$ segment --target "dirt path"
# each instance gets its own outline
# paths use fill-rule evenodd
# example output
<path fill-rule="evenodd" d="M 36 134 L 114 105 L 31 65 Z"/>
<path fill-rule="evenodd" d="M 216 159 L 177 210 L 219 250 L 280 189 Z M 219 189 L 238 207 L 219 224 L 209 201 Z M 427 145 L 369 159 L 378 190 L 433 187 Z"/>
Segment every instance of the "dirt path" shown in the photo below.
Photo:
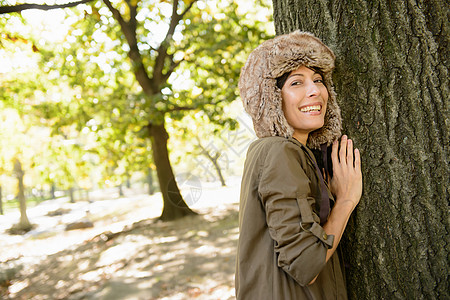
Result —
<path fill-rule="evenodd" d="M 16 252 L 19 256 L 11 259 L 14 249 L 2 255 L 0 268 L 21 261 L 23 267 L 11 282 L 8 288 L 8 295 L 2 294 L 7 299 L 234 299 L 234 273 L 236 244 L 238 236 L 238 185 L 224 188 L 212 187 L 203 187 L 201 200 L 192 207 L 201 214 L 194 217 L 188 217 L 174 222 L 160 223 L 153 218 L 127 224 L 117 231 L 117 224 L 125 225 L 131 216 L 142 216 L 143 211 L 154 210 L 155 198 L 147 203 L 143 200 L 135 201 L 124 201 L 127 208 L 134 207 L 131 211 L 116 208 L 116 214 L 108 212 L 109 218 L 99 218 L 95 224 L 96 229 L 78 230 L 73 233 L 90 232 L 90 237 L 54 253 L 54 247 L 49 247 L 49 253 L 44 255 L 45 250 L 40 249 L 36 255 L 32 256 L 32 249 L 25 250 L 23 242 Z M 49 244 L 65 238 L 57 234 L 48 236 Z M 38 241 L 40 248 L 44 247 L 46 239 L 41 237 Z M 27 247 L 32 246 L 35 241 L 31 240 Z M 117 220 L 108 225 L 107 220 Z M 104 229 L 100 234 L 98 229 Z"/>

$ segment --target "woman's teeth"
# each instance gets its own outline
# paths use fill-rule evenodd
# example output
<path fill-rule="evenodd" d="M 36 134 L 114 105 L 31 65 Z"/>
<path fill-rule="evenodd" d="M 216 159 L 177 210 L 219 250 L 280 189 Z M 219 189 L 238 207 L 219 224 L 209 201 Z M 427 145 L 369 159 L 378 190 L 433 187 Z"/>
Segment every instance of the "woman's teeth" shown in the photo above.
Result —
<path fill-rule="evenodd" d="M 303 112 L 320 111 L 321 109 L 321 105 L 316 105 L 312 106 L 308 106 L 300 108 L 300 111 Z"/>

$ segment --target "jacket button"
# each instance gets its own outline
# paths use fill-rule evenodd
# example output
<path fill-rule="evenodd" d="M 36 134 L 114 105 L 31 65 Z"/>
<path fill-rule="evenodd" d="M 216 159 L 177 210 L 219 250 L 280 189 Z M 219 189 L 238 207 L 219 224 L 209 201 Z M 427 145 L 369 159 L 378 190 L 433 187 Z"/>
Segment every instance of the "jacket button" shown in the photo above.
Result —
<path fill-rule="evenodd" d="M 327 240 L 328 236 L 325 232 L 323 235 L 323 239 L 326 240 Z"/>

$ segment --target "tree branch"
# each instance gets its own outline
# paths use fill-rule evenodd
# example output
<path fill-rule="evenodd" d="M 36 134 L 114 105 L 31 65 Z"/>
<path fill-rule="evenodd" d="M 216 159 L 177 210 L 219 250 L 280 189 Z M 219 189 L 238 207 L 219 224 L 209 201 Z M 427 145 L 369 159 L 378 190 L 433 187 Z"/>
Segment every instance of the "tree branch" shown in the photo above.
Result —
<path fill-rule="evenodd" d="M 132 8 L 130 4 L 130 16 L 132 17 L 127 23 L 124 19 L 118 10 L 114 8 L 109 0 L 102 0 L 105 4 L 112 13 L 114 17 L 118 22 L 120 26 L 128 44 L 130 48 L 128 55 L 132 61 L 134 74 L 137 80 L 146 94 L 148 95 L 152 95 L 156 92 L 155 85 L 149 77 L 145 67 L 142 61 L 142 57 L 139 50 L 137 45 L 136 28 L 136 22 L 135 18 L 136 14 L 136 7 Z"/>
<path fill-rule="evenodd" d="M 124 20 L 122 16 L 118 10 L 114 8 L 109 0 L 103 0 L 103 1 L 108 8 L 112 13 L 114 18 L 118 21 L 121 27 L 123 31 L 126 24 L 126 21 Z M 126 33 L 124 31 L 124 33 L 126 37 Z"/>
<path fill-rule="evenodd" d="M 162 79 L 164 82 L 168 79 L 175 69 L 180 63 L 184 61 L 184 59 L 182 59 L 178 61 L 174 61 L 173 59 L 173 55 L 171 55 L 171 63 L 170 67 L 168 71 L 162 75 Z"/>
<path fill-rule="evenodd" d="M 176 28 L 180 20 L 182 20 L 186 13 L 191 9 L 193 5 L 197 0 L 193 0 L 184 11 L 180 14 L 177 13 L 178 5 L 180 0 L 174 0 L 173 2 L 172 13 L 169 26 L 167 33 L 158 50 L 158 55 L 156 58 L 153 73 L 153 78 L 158 82 L 163 82 L 172 73 L 174 68 L 172 68 L 175 64 L 175 68 L 179 63 L 174 63 L 171 57 L 171 69 L 165 74 L 163 74 L 164 63 L 168 55 L 167 51 L 169 43 L 172 38 Z"/>
<path fill-rule="evenodd" d="M 137 1 L 135 6 L 131 4 L 131 1 L 129 0 L 125 0 L 126 3 L 129 8 L 130 12 L 130 18 L 128 23 L 133 27 L 134 31 L 136 30 L 137 24 L 136 20 L 137 12 Z"/>
<path fill-rule="evenodd" d="M 182 18 L 183 20 L 184 15 L 190 10 L 195 2 L 197 2 L 197 0 L 193 0 L 185 10 L 185 11 L 183 12 L 179 15 L 181 20 Z"/>
<path fill-rule="evenodd" d="M 156 82 L 162 83 L 163 77 L 163 73 L 164 63 L 167 56 L 167 50 L 169 42 L 173 34 L 178 23 L 178 16 L 177 12 L 178 0 L 174 0 L 172 5 L 172 13 L 169 28 L 166 35 L 164 39 L 161 43 L 158 49 L 158 54 L 156 58 L 155 57 L 155 62 L 153 70 L 153 77 Z"/>
<path fill-rule="evenodd" d="M 64 4 L 49 5 L 43 4 L 35 4 L 31 3 L 27 4 L 23 4 L 8 6 L 1 6 L 0 9 L 0 14 L 4 14 L 16 12 L 19 12 L 30 9 L 48 10 L 64 8 L 73 7 L 82 4 L 94 1 L 95 0 L 80 0 L 82 1 L 71 2 Z"/>

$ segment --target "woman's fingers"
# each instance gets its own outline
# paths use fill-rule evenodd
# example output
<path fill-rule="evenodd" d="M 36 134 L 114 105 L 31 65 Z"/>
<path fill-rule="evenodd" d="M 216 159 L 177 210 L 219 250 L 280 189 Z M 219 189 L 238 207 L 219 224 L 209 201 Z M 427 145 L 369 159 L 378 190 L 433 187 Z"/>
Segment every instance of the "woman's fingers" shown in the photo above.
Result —
<path fill-rule="evenodd" d="M 355 170 L 358 174 L 359 173 L 361 172 L 361 168 L 360 153 L 358 149 L 355 149 Z"/>
<path fill-rule="evenodd" d="M 359 150 L 354 148 L 353 141 L 345 135 L 343 135 L 340 141 L 335 141 L 332 146 L 333 176 L 330 186 L 333 193 L 336 197 L 336 199 L 340 199 L 351 200 L 356 206 L 359 201 L 362 191 L 361 159 Z"/>
<path fill-rule="evenodd" d="M 353 162 L 354 164 L 353 157 L 353 143 L 351 139 L 348 139 L 347 146 L 347 162 L 350 167 L 353 167 Z"/>
<path fill-rule="evenodd" d="M 339 163 L 338 156 L 338 150 L 339 144 L 337 140 L 333 142 L 332 148 L 332 152 L 331 156 L 333 167 L 334 169 L 338 164 Z"/>
<path fill-rule="evenodd" d="M 348 166 L 356 169 L 358 164 L 358 169 L 360 169 L 360 154 L 358 150 L 353 148 L 353 141 L 345 135 L 343 135 L 340 142 L 335 141 L 332 146 L 332 152 L 331 156 L 333 164 L 333 167 L 337 167 L 339 165 L 344 166 Z"/>
<path fill-rule="evenodd" d="M 346 157 L 347 155 L 347 136 L 345 135 L 343 135 L 341 139 L 339 155 L 340 164 L 344 166 L 347 165 Z"/>

